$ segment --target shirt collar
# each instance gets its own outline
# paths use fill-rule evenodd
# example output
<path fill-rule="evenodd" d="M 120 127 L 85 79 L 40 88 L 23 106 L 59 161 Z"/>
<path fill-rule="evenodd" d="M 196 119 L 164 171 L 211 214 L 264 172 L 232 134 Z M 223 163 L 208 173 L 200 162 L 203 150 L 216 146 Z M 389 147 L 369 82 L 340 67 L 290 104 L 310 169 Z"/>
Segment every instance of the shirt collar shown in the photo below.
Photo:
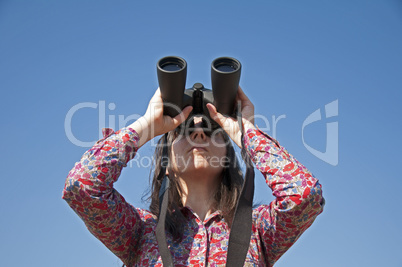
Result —
<path fill-rule="evenodd" d="M 191 208 L 191 207 L 186 206 L 182 208 L 181 207 L 181 211 L 188 217 L 193 217 L 197 222 L 201 222 L 201 221 L 199 217 Z M 221 210 L 217 210 L 207 216 L 204 221 L 203 224 L 205 225 L 213 219 L 219 216 L 223 216 Z"/>

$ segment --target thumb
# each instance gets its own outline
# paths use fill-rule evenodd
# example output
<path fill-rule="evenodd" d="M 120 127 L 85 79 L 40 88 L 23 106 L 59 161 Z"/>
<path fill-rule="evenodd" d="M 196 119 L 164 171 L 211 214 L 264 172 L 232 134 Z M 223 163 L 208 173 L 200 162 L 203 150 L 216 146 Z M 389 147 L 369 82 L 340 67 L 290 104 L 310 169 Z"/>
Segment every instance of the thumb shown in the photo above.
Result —
<path fill-rule="evenodd" d="M 223 128 L 224 122 L 225 122 L 225 118 L 221 113 L 217 112 L 217 110 L 215 106 L 213 104 L 209 103 L 206 105 L 209 112 L 211 118 L 215 121 Z"/>
<path fill-rule="evenodd" d="M 175 128 L 179 126 L 179 125 L 185 121 L 191 112 L 193 108 L 192 106 L 188 106 L 184 108 L 181 113 L 177 115 L 173 118 L 172 117 L 173 123 Z"/>

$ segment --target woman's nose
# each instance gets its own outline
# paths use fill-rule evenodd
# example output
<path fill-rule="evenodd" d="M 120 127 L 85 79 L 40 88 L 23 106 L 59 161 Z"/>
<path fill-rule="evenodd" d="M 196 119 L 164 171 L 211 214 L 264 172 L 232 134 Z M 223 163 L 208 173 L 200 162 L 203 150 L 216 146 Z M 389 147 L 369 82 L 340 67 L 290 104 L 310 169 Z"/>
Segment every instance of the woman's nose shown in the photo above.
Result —
<path fill-rule="evenodd" d="M 206 140 L 206 136 L 207 137 L 202 126 L 202 118 L 197 117 L 195 118 L 194 119 L 194 124 L 191 135 L 190 135 L 192 140 L 196 140 L 194 139 L 199 138 L 202 140 Z"/>
<path fill-rule="evenodd" d="M 195 125 L 192 133 L 191 134 L 191 139 L 193 140 L 197 139 L 197 138 L 202 140 L 205 141 L 206 139 L 206 135 L 202 127 L 200 126 L 202 125 Z"/>

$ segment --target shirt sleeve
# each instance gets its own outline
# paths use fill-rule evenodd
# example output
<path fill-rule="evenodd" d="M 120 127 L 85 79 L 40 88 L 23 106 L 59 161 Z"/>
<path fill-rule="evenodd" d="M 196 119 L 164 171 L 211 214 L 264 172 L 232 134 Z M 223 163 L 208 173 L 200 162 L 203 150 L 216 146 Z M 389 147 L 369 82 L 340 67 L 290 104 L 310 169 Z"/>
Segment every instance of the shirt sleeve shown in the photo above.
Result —
<path fill-rule="evenodd" d="M 75 164 L 74 168 L 70 171 L 66 180 L 62 197 L 69 205 L 82 219 L 91 233 L 103 243 L 126 264 L 131 261 L 130 255 L 135 255 L 138 245 L 143 227 L 143 223 L 141 217 L 135 208 L 126 202 L 124 198 L 113 188 L 113 185 L 120 175 L 122 168 L 126 166 L 127 162 L 134 157 L 138 148 L 137 144 L 139 139 L 138 135 L 132 128 L 124 128 L 114 133 L 111 129 L 104 129 L 104 138 L 100 140 L 82 156 L 81 160 Z"/>
<path fill-rule="evenodd" d="M 277 141 L 258 129 L 249 129 L 244 136 L 244 141 L 247 152 L 252 160 L 265 178 L 267 184 L 271 189 L 276 199 L 268 205 L 261 205 L 255 210 L 253 214 L 257 229 L 261 235 L 265 253 L 271 266 L 292 246 L 301 235 L 314 221 L 317 216 L 323 211 L 324 201 L 321 186 L 316 178 L 299 162 L 281 146 Z"/>

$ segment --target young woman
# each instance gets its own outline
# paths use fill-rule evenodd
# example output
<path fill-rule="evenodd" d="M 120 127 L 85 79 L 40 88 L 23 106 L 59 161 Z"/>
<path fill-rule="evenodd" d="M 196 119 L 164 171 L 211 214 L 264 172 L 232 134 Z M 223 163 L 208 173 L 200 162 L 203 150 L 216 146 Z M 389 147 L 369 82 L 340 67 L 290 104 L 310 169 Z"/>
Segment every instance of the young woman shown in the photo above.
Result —
<path fill-rule="evenodd" d="M 208 131 L 202 127 L 202 119 L 195 116 L 192 131 L 181 131 L 177 130 L 191 112 L 191 107 L 184 108 L 182 113 L 174 118 L 163 116 L 162 100 L 158 89 L 150 102 L 145 115 L 131 125 L 116 132 L 105 130 L 103 139 L 99 140 L 75 165 L 68 175 L 63 192 L 63 197 L 84 222 L 89 230 L 128 266 L 163 266 L 155 234 L 159 211 L 159 201 L 158 194 L 162 183 L 157 179 L 160 169 L 162 147 L 156 147 L 156 164 L 152 186 L 150 211 L 133 207 L 113 188 L 113 183 L 119 178 L 122 168 L 133 158 L 140 147 L 154 137 L 168 132 L 168 143 L 169 165 L 166 171 L 170 181 L 168 211 L 166 219 L 166 238 L 175 266 L 225 266 L 227 255 L 227 248 L 233 214 L 243 181 L 230 139 L 241 147 L 241 132 L 236 120 L 222 116 L 211 103 L 207 106 L 211 116 L 224 130 Z M 244 266 L 272 266 L 314 221 L 317 215 L 322 212 L 324 203 L 320 184 L 316 178 L 275 140 L 259 130 L 254 125 L 254 106 L 239 87 L 237 99 L 241 101 L 242 121 L 244 133 L 243 141 L 247 152 L 257 169 L 261 171 L 276 200 L 267 205 L 261 205 L 253 209 L 251 239 Z"/>

